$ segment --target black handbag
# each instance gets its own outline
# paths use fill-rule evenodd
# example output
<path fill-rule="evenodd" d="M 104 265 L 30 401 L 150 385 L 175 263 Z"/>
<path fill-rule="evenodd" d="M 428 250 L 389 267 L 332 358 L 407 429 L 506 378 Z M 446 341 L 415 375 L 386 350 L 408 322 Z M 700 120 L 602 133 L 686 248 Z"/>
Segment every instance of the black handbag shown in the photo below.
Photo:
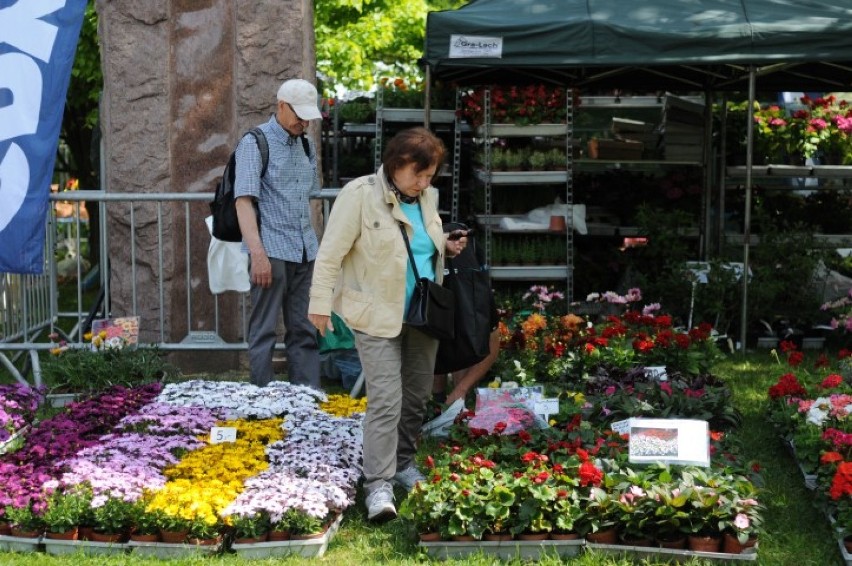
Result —
<path fill-rule="evenodd" d="M 415 285 L 411 300 L 405 319 L 405 323 L 428 335 L 438 339 L 453 339 L 455 334 L 454 316 L 455 300 L 453 292 L 429 279 L 420 277 L 416 265 L 404 225 L 400 222 L 399 224 L 415 277 Z"/>

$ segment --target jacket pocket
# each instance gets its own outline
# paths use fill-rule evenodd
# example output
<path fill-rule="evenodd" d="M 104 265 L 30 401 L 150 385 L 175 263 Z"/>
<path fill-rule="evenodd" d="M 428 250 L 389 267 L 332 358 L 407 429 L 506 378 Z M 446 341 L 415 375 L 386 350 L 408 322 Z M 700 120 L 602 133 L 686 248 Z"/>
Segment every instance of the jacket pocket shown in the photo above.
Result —
<path fill-rule="evenodd" d="M 341 314 L 343 318 L 352 329 L 357 329 L 362 330 L 369 327 L 372 311 L 373 299 L 371 295 L 346 287 L 342 289 L 341 300 Z"/>

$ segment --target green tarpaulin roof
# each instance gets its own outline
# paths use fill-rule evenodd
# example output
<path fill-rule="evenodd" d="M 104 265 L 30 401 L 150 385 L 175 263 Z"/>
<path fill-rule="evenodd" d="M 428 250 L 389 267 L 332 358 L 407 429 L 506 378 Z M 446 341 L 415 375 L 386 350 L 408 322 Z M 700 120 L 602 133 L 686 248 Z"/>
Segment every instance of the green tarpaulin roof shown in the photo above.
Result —
<path fill-rule="evenodd" d="M 620 88 L 745 90 L 749 65 L 757 65 L 761 90 L 849 90 L 852 83 L 852 0 L 829 0 L 823 3 L 810 0 L 475 0 L 460 9 L 428 14 L 424 59 L 435 78 L 466 84 L 497 82 L 547 81 L 581 87 Z"/>

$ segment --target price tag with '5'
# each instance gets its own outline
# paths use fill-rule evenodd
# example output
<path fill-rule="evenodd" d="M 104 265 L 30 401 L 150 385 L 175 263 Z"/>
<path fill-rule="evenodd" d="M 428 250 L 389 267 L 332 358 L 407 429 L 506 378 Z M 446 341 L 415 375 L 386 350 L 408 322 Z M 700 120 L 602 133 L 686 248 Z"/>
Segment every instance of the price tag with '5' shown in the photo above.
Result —
<path fill-rule="evenodd" d="M 215 444 L 229 442 L 235 442 L 237 434 L 237 429 L 234 427 L 212 427 L 210 434 L 210 443 Z"/>

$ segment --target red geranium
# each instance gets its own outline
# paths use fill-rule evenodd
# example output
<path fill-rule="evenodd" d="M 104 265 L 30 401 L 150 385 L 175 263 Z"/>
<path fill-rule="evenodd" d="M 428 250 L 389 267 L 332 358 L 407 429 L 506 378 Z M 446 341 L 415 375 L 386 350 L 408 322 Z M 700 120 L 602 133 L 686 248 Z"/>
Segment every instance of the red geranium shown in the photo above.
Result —
<path fill-rule="evenodd" d="M 596 486 L 600 485 L 603 478 L 603 472 L 592 464 L 593 463 L 587 461 L 580 465 L 579 470 L 580 485 L 584 487 L 591 485 Z"/>
<path fill-rule="evenodd" d="M 777 383 L 769 388 L 768 393 L 771 399 L 775 399 L 787 396 L 804 396 L 808 394 L 802 385 L 792 373 L 788 373 L 783 375 L 782 375 Z"/>

